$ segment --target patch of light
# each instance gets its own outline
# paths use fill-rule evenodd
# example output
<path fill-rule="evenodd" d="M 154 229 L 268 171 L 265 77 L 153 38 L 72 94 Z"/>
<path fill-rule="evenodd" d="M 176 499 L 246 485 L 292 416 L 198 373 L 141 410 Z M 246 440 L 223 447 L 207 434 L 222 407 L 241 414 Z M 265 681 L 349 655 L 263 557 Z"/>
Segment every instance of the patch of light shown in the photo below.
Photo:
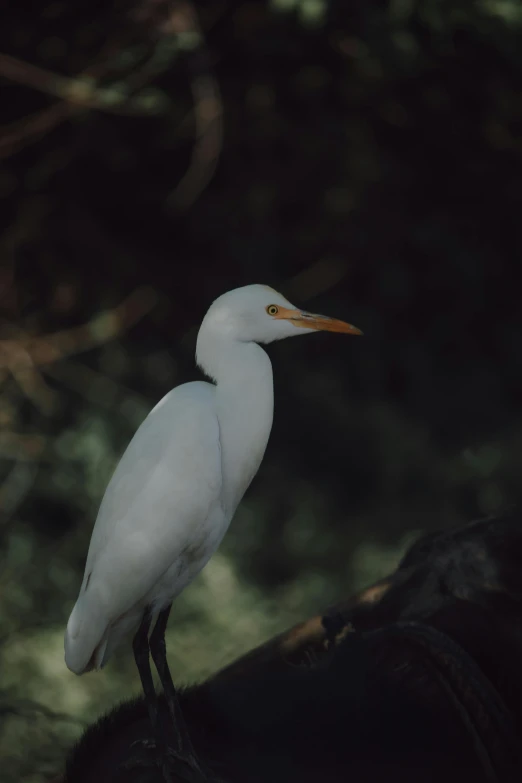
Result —
<path fill-rule="evenodd" d="M 522 24 L 522 5 L 519 0 L 481 0 L 479 7 L 489 15 L 499 18 L 514 26 Z"/>
<path fill-rule="evenodd" d="M 287 13 L 297 11 L 299 20 L 303 25 L 310 26 L 315 26 L 323 23 L 326 12 L 326 0 L 270 0 L 270 5 L 274 11 L 281 13 Z"/>
<path fill-rule="evenodd" d="M 302 23 L 308 26 L 316 26 L 322 24 L 324 21 L 326 13 L 326 5 L 325 0 L 300 0 L 299 7 L 299 16 Z"/>
<path fill-rule="evenodd" d="M 279 12 L 288 12 L 293 10 L 300 4 L 299 0 L 270 0 L 270 4 L 273 9 Z"/>

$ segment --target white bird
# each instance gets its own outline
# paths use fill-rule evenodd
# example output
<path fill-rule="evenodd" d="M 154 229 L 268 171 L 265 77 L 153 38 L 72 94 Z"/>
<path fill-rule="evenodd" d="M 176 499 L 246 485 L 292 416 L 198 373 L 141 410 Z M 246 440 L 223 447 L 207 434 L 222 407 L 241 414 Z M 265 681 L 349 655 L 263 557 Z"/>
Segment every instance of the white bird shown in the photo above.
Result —
<path fill-rule="evenodd" d="M 150 640 L 150 649 L 167 696 L 176 697 L 165 659 L 160 661 L 165 628 L 173 599 L 195 578 L 216 551 L 245 492 L 260 467 L 273 421 L 273 382 L 270 358 L 259 344 L 320 330 L 358 334 L 362 332 L 348 323 L 297 309 L 278 292 L 264 285 L 249 285 L 223 294 L 211 305 L 199 329 L 196 352 L 197 364 L 213 382 L 194 381 L 174 388 L 156 405 L 137 430 L 108 484 L 93 530 L 79 596 L 68 621 L 65 637 L 65 660 L 69 669 L 77 674 L 103 667 L 121 640 L 136 631 L 134 650 L 147 700 L 152 699 L 148 634 L 154 617 L 160 617 Z M 172 716 L 181 719 L 177 705 L 169 704 Z M 188 755 L 181 748 L 183 738 L 178 737 L 178 755 Z M 148 672 L 142 667 L 145 649 Z"/>

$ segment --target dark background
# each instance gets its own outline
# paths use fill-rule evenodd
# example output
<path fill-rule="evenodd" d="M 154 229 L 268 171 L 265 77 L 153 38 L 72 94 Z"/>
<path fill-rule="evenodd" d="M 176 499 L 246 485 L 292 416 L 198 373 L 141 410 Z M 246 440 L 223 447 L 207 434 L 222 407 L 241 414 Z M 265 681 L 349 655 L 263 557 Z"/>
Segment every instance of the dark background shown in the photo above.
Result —
<path fill-rule="evenodd" d="M 518 1 L 370 0 L 274 0 L 270 2 L 45 2 L 38 5 L 10 2 L 0 23 L 0 191 L 2 224 L 0 282 L 0 646 L 0 754 L 9 778 L 39 781 L 56 770 L 77 726 L 57 712 L 85 721 L 138 688 L 129 647 L 102 674 L 78 680 L 63 665 L 63 631 L 78 590 L 92 525 L 111 470 L 142 418 L 173 385 L 198 377 L 193 356 L 198 325 L 212 299 L 231 288 L 258 281 L 279 289 L 298 305 L 348 320 L 365 331 L 362 339 L 323 334 L 269 346 L 275 374 L 276 416 L 266 458 L 216 558 L 176 604 L 168 643 L 177 680 L 203 676 L 262 640 L 393 568 L 405 546 L 418 532 L 457 524 L 520 502 L 522 334 L 520 273 L 522 190 L 522 17 Z M 29 758 L 16 739 L 23 730 L 33 750 Z"/>

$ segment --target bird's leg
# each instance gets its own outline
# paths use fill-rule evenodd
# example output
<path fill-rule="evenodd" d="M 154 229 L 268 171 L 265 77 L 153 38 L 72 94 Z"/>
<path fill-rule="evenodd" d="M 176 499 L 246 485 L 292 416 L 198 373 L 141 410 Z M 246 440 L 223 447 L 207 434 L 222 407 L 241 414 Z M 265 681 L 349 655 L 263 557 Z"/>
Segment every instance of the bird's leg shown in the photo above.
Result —
<path fill-rule="evenodd" d="M 150 649 L 148 636 L 152 620 L 150 609 L 146 609 L 140 626 L 133 639 L 133 651 L 143 690 L 152 730 L 155 738 L 156 750 L 158 754 L 158 762 L 161 767 L 165 783 L 171 783 L 172 779 L 168 767 L 167 743 L 162 728 L 159 714 L 157 694 L 154 685 L 150 663 Z M 133 764 L 134 760 L 130 759 L 129 764 Z"/>
<path fill-rule="evenodd" d="M 152 729 L 156 727 L 158 712 L 157 696 L 154 685 L 150 663 L 149 652 L 149 641 L 148 636 L 152 618 L 149 610 L 146 610 L 141 623 L 133 639 L 133 651 L 136 664 L 142 685 L 146 704 Z"/>
<path fill-rule="evenodd" d="M 167 662 L 166 653 L 165 633 L 171 607 L 169 606 L 159 614 L 157 621 L 150 638 L 150 646 L 151 654 L 158 672 L 171 718 L 177 737 L 177 747 L 182 754 L 193 752 L 192 745 L 181 710 L 175 687 L 171 677 Z"/>
<path fill-rule="evenodd" d="M 203 771 L 202 766 L 195 753 L 179 702 L 177 694 L 168 666 L 166 652 L 165 633 L 171 607 L 169 606 L 160 613 L 150 638 L 150 651 L 160 678 L 171 719 L 172 726 L 176 741 L 176 750 L 175 755 L 187 762 L 192 769 L 200 774 L 203 781 L 208 779 Z"/>

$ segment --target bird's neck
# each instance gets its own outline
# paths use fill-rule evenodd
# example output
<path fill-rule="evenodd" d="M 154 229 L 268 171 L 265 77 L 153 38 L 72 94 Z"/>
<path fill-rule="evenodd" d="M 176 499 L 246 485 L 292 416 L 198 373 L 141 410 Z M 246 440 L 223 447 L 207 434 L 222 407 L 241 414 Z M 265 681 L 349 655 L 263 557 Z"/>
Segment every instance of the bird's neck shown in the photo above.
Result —
<path fill-rule="evenodd" d="M 233 514 L 261 464 L 272 427 L 273 413 L 273 380 L 271 362 L 265 351 L 256 343 L 233 341 L 222 341 L 216 339 L 206 343 L 203 349 L 198 343 L 198 362 L 205 373 L 216 380 L 216 410 L 219 422 L 224 486 L 223 502 L 226 512 Z"/>

